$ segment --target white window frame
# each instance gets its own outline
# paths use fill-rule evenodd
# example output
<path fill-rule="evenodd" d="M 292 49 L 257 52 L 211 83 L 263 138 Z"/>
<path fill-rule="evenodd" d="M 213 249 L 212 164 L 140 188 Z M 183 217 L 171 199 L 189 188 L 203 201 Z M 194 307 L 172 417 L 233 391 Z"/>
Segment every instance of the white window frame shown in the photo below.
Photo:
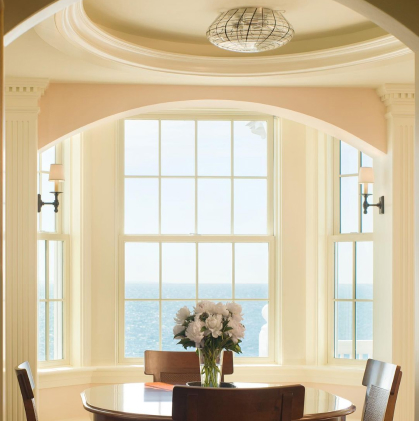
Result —
<path fill-rule="evenodd" d="M 335 299 L 335 244 L 342 242 L 353 242 L 355 247 L 357 242 L 373 242 L 374 237 L 373 233 L 362 233 L 361 230 L 362 225 L 361 194 L 358 195 L 358 211 L 359 209 L 358 233 L 340 233 L 340 181 L 341 177 L 356 176 L 359 174 L 350 174 L 340 175 L 340 139 L 333 139 L 333 231 L 333 235 L 329 236 L 328 243 L 328 360 L 328 364 L 337 365 L 350 365 L 365 366 L 367 360 L 358 360 L 354 358 L 347 359 L 343 358 L 335 358 L 335 302 L 340 301 L 351 302 L 354 307 L 356 302 L 372 302 L 374 306 L 374 300 L 356 299 L 354 293 L 352 299 Z M 356 314 L 353 310 L 352 321 L 353 326 L 352 337 L 352 355 L 355 355 L 356 337 L 356 325 L 355 320 Z M 361 166 L 361 151 L 358 150 L 358 173 Z M 354 258 L 354 267 L 353 276 L 355 277 L 356 262 Z M 352 287 L 355 288 L 355 282 Z M 372 212 L 372 208 L 368 211 Z"/>
<path fill-rule="evenodd" d="M 46 302 L 46 316 L 45 325 L 46 337 L 45 342 L 46 350 L 45 361 L 38 361 L 38 368 L 49 368 L 69 365 L 70 361 L 69 350 L 69 331 L 70 315 L 69 311 L 70 307 L 69 296 L 70 262 L 70 236 L 63 232 L 63 214 L 67 209 L 68 200 L 66 201 L 60 200 L 60 205 L 58 213 L 56 215 L 56 232 L 51 233 L 47 232 L 38 231 L 37 238 L 38 241 L 42 240 L 48 243 L 51 241 L 61 241 L 63 244 L 63 299 L 51 299 L 48 297 L 49 285 L 49 256 L 46 252 L 46 294 L 45 299 L 40 299 L 37 296 L 37 303 L 42 302 Z M 55 360 L 49 360 L 49 302 L 63 302 L 63 359 Z M 46 150 L 38 151 L 39 167 L 37 176 L 39 181 L 39 189 L 42 199 L 42 185 L 40 178 L 42 173 L 49 173 L 49 171 L 42 171 L 42 153 Z M 56 163 L 63 163 L 63 158 L 64 148 L 62 144 L 55 144 L 56 152 Z M 39 218 L 39 228 L 42 228 L 41 218 Z M 49 243 L 46 250 L 49 251 Z M 37 356 L 38 354 L 38 344 L 37 346 Z M 36 327 L 39 329 L 38 322 Z"/>
<path fill-rule="evenodd" d="M 233 260 L 234 258 L 234 243 L 269 243 L 269 294 L 268 299 L 252 300 L 248 299 L 247 301 L 269 301 L 269 321 L 268 325 L 269 343 L 269 357 L 256 357 L 252 358 L 240 357 L 235 360 L 235 364 L 262 364 L 273 363 L 277 361 L 278 345 L 277 330 L 278 324 L 276 306 L 279 305 L 278 292 L 276 286 L 276 255 L 277 239 L 274 234 L 275 230 L 274 221 L 276 209 L 274 202 L 275 197 L 274 190 L 274 144 L 274 120 L 271 116 L 240 113 L 217 114 L 203 113 L 178 113 L 174 112 L 155 115 L 145 115 L 119 120 L 118 137 L 118 164 L 119 168 L 118 172 L 119 202 L 121 206 L 119 213 L 119 241 L 118 245 L 119 265 L 118 274 L 119 279 L 118 320 L 118 363 L 123 365 L 130 364 L 144 364 L 144 358 L 125 358 L 125 313 L 125 278 L 124 274 L 125 266 L 125 242 L 147 242 L 160 243 L 160 251 L 162 243 L 178 242 L 193 243 L 233 243 Z M 153 120 L 173 120 L 218 121 L 222 120 L 229 121 L 239 120 L 246 121 L 267 121 L 267 183 L 268 195 L 267 204 L 268 208 L 267 223 L 267 235 L 169 235 L 165 234 L 145 235 L 136 235 L 124 234 L 124 182 L 125 178 L 124 169 L 124 120 Z M 266 177 L 233 177 L 233 161 L 232 163 L 232 175 L 223 177 L 209 176 L 207 178 L 227 178 L 260 179 Z M 137 301 L 178 301 L 183 299 L 157 299 L 153 300 L 147 299 Z M 197 168 L 197 136 L 195 136 L 195 168 Z M 195 178 L 195 187 L 199 178 L 197 174 L 185 178 Z M 231 224 L 234 225 L 234 207 L 232 206 L 232 213 Z M 183 300 L 190 301 L 192 306 L 198 300 Z M 233 266 L 233 288 L 234 292 L 234 264 Z M 160 269 L 160 288 L 162 274 Z M 231 148 L 235 147 L 232 140 Z M 169 177 L 168 178 L 183 178 L 181 177 Z M 237 301 L 246 301 L 241 298 Z M 161 343 L 161 333 L 159 337 Z M 232 204 L 234 199 L 232 195 Z"/>

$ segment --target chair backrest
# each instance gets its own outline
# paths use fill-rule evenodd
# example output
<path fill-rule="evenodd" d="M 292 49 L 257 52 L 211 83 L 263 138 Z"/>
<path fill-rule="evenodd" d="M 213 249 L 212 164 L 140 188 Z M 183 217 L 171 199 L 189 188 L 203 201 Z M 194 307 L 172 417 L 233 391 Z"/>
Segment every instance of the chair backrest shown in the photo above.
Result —
<path fill-rule="evenodd" d="M 393 419 L 398 392 L 402 376 L 401 367 L 396 365 L 391 364 L 371 359 L 368 359 L 363 379 L 362 384 L 367 387 L 366 395 L 362 417 L 362 421 L 392 421 Z"/>
<path fill-rule="evenodd" d="M 175 385 L 184 385 L 188 382 L 196 381 L 200 381 L 200 373 L 198 356 L 196 352 L 154 351 L 147 350 L 144 355 L 145 361 L 145 366 L 144 373 L 148 375 L 153 375 L 153 382 L 162 382 Z M 231 351 L 224 351 L 222 381 L 224 381 L 224 375 L 228 375 L 233 373 L 233 356 Z"/>
<path fill-rule="evenodd" d="M 241 389 L 219 388 L 208 388 L 181 386 L 176 386 L 173 391 L 172 421 L 212 421 L 216 420 L 243 421 L 289 421 L 303 418 L 305 389 L 302 385 L 291 385 L 274 387 Z"/>
<path fill-rule="evenodd" d="M 34 395 L 33 391 L 35 387 L 35 385 L 29 362 L 25 362 L 16 367 L 15 371 L 19 384 L 24 404 L 26 415 L 27 421 L 36 421 L 38 420 L 35 403 Z"/>

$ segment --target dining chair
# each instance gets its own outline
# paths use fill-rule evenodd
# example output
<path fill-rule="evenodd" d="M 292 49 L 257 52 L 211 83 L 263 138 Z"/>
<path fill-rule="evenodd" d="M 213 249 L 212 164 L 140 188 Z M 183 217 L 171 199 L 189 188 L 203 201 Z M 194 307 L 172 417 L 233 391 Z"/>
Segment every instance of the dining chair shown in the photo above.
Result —
<path fill-rule="evenodd" d="M 173 392 L 172 417 L 173 421 L 212 421 L 225 419 L 231 421 L 288 421 L 297 420 L 303 417 L 304 409 L 305 388 L 301 385 L 291 385 L 274 387 L 241 389 L 225 388 L 208 388 L 181 386 L 175 386 Z"/>
<path fill-rule="evenodd" d="M 200 372 L 198 355 L 194 352 L 168 351 L 160 351 L 146 350 L 144 356 L 145 366 L 144 373 L 148 375 L 153 375 L 153 382 L 162 382 L 174 385 L 184 385 L 188 382 L 196 381 L 200 381 Z M 224 381 L 224 375 L 229 375 L 233 373 L 233 353 L 225 350 L 223 360 L 222 381 Z"/>
<path fill-rule="evenodd" d="M 383 362 L 376 360 L 368 359 L 363 379 L 362 384 L 367 387 L 365 400 L 362 417 L 362 421 L 392 421 L 393 419 L 398 392 L 402 376 L 401 367 L 399 366 Z"/>
<path fill-rule="evenodd" d="M 27 421 L 38 421 L 38 418 L 35 403 L 34 395 L 33 391 L 35 387 L 35 385 L 29 362 L 26 361 L 15 368 L 15 372 L 18 380 L 24 404 L 26 415 Z"/>

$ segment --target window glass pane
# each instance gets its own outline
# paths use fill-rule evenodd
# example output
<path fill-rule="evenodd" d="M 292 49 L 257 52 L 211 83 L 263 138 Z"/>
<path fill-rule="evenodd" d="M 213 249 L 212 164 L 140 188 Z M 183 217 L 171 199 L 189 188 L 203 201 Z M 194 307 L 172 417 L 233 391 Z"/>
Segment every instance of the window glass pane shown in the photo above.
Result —
<path fill-rule="evenodd" d="M 353 358 L 352 341 L 353 335 L 352 326 L 353 310 L 353 306 L 352 302 L 336 302 L 335 305 L 335 358 L 347 358 L 345 359 Z"/>
<path fill-rule="evenodd" d="M 252 179 L 238 180 L 234 180 L 234 234 L 267 234 L 267 180 L 256 180 Z"/>
<path fill-rule="evenodd" d="M 56 163 L 56 150 L 55 146 L 54 146 L 41 153 L 42 161 L 42 171 L 47 171 L 49 174 L 50 169 L 50 165 Z M 47 177 L 49 176 L 47 173 Z"/>
<path fill-rule="evenodd" d="M 373 232 L 373 222 L 374 208 L 369 208 L 367 214 L 363 214 L 363 206 L 362 206 L 364 199 L 363 195 L 362 198 L 360 202 L 361 212 L 362 233 L 369 233 Z M 374 200 L 373 196 L 368 196 L 368 202 L 373 204 Z M 371 184 L 370 183 L 368 192 L 372 194 L 373 194 L 373 185 Z"/>
<path fill-rule="evenodd" d="M 187 351 L 180 345 L 178 345 L 179 339 L 174 339 L 173 328 L 175 324 L 174 318 L 181 307 L 187 306 L 192 313 L 193 308 L 197 303 L 194 301 L 162 301 L 162 350 L 169 351 Z"/>
<path fill-rule="evenodd" d="M 157 234 L 159 229 L 159 183 L 158 179 L 125 179 L 125 204 L 124 208 L 125 230 L 125 234 Z"/>
<path fill-rule="evenodd" d="M 361 153 L 361 166 L 366 167 L 373 167 L 373 159 L 369 156 L 367 154 Z"/>
<path fill-rule="evenodd" d="M 356 245 L 356 299 L 373 299 L 373 242 L 357 242 Z"/>
<path fill-rule="evenodd" d="M 267 126 L 266 121 L 234 121 L 234 176 L 267 176 Z"/>
<path fill-rule="evenodd" d="M 342 141 L 340 143 L 340 174 L 344 175 L 345 174 L 358 174 L 358 159 L 359 151 L 355 148 L 349 145 Z"/>
<path fill-rule="evenodd" d="M 159 124 L 158 120 L 126 120 L 125 123 L 125 174 L 128 175 L 159 175 Z"/>
<path fill-rule="evenodd" d="M 356 305 L 356 359 L 366 360 L 373 357 L 373 302 L 357 302 Z"/>
<path fill-rule="evenodd" d="M 179 298 L 196 299 L 196 243 L 164 243 L 162 246 L 162 298 L 168 299 Z"/>
<path fill-rule="evenodd" d="M 252 357 L 267 356 L 268 342 L 267 344 L 268 322 L 268 314 L 267 301 L 236 301 L 242 306 L 244 318 L 242 322 L 246 329 L 245 332 L 245 337 L 240 345 L 242 349 L 242 354 L 235 355 L 235 357 Z"/>
<path fill-rule="evenodd" d="M 161 175 L 195 175 L 195 121 L 161 121 Z"/>
<path fill-rule="evenodd" d="M 38 361 L 46 361 L 46 343 L 45 339 L 46 335 L 46 302 L 38 302 Z"/>
<path fill-rule="evenodd" d="M 353 299 L 353 242 L 341 242 L 339 243 L 335 243 L 335 298 L 342 299 Z"/>
<path fill-rule="evenodd" d="M 125 243 L 125 298 L 129 299 L 140 299 L 159 298 L 159 243 Z"/>
<path fill-rule="evenodd" d="M 56 302 L 49 302 L 49 360 L 56 360 L 63 359 L 63 303 L 60 301 Z"/>
<path fill-rule="evenodd" d="M 195 233 L 195 180 L 191 179 L 161 179 L 162 206 L 161 213 L 161 230 L 162 234 L 188 234 Z"/>
<path fill-rule="evenodd" d="M 127 301 L 125 304 L 125 357 L 130 358 L 143 358 L 145 350 L 159 350 L 159 303 L 156 301 Z"/>
<path fill-rule="evenodd" d="M 202 243 L 198 245 L 198 261 L 199 299 L 217 299 L 219 300 L 232 298 L 232 243 Z"/>
<path fill-rule="evenodd" d="M 244 299 L 259 298 L 268 298 L 268 283 L 269 261 L 268 244 L 264 243 L 257 244 L 241 243 L 235 243 L 235 297 Z"/>
<path fill-rule="evenodd" d="M 56 232 L 56 215 L 54 211 L 54 207 L 52 205 L 42 206 L 41 219 L 41 226 L 43 232 Z M 54 194 L 48 193 L 54 191 L 54 182 L 48 182 L 49 174 L 43 174 L 41 176 L 41 188 L 42 192 L 41 194 L 41 198 L 43 202 L 53 202 L 55 199 Z"/>
<path fill-rule="evenodd" d="M 63 299 L 63 242 L 59 241 L 49 241 L 49 299 Z"/>
<path fill-rule="evenodd" d="M 227 179 L 200 179 L 198 182 L 198 233 L 203 234 L 231 234 L 231 180 Z"/>
<path fill-rule="evenodd" d="M 39 240 L 37 249 L 38 253 L 38 263 L 37 267 L 38 275 L 38 299 L 46 299 L 46 241 L 42 240 Z"/>
<path fill-rule="evenodd" d="M 231 175 L 231 121 L 198 121 L 198 175 L 207 176 L 227 176 Z"/>
<path fill-rule="evenodd" d="M 341 233 L 357 233 L 359 230 L 358 223 L 359 225 L 359 215 L 360 211 L 358 205 L 359 201 L 360 189 L 358 182 L 358 177 L 342 177 L 340 181 L 341 186 L 340 199 L 341 225 Z"/>

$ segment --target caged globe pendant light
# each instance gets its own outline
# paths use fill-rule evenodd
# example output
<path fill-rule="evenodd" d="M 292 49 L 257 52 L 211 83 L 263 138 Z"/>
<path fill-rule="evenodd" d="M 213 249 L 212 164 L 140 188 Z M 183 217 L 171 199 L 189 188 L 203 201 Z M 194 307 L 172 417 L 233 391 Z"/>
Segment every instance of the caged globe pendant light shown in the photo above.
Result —
<path fill-rule="evenodd" d="M 232 51 L 246 53 L 254 53 L 276 49 L 288 43 L 292 38 L 294 34 L 294 30 L 291 25 L 279 11 L 275 11 L 271 9 L 259 7 L 247 7 L 243 8 L 232 9 L 220 15 L 212 24 L 209 28 L 206 35 L 209 41 L 216 46 L 220 48 Z"/>

